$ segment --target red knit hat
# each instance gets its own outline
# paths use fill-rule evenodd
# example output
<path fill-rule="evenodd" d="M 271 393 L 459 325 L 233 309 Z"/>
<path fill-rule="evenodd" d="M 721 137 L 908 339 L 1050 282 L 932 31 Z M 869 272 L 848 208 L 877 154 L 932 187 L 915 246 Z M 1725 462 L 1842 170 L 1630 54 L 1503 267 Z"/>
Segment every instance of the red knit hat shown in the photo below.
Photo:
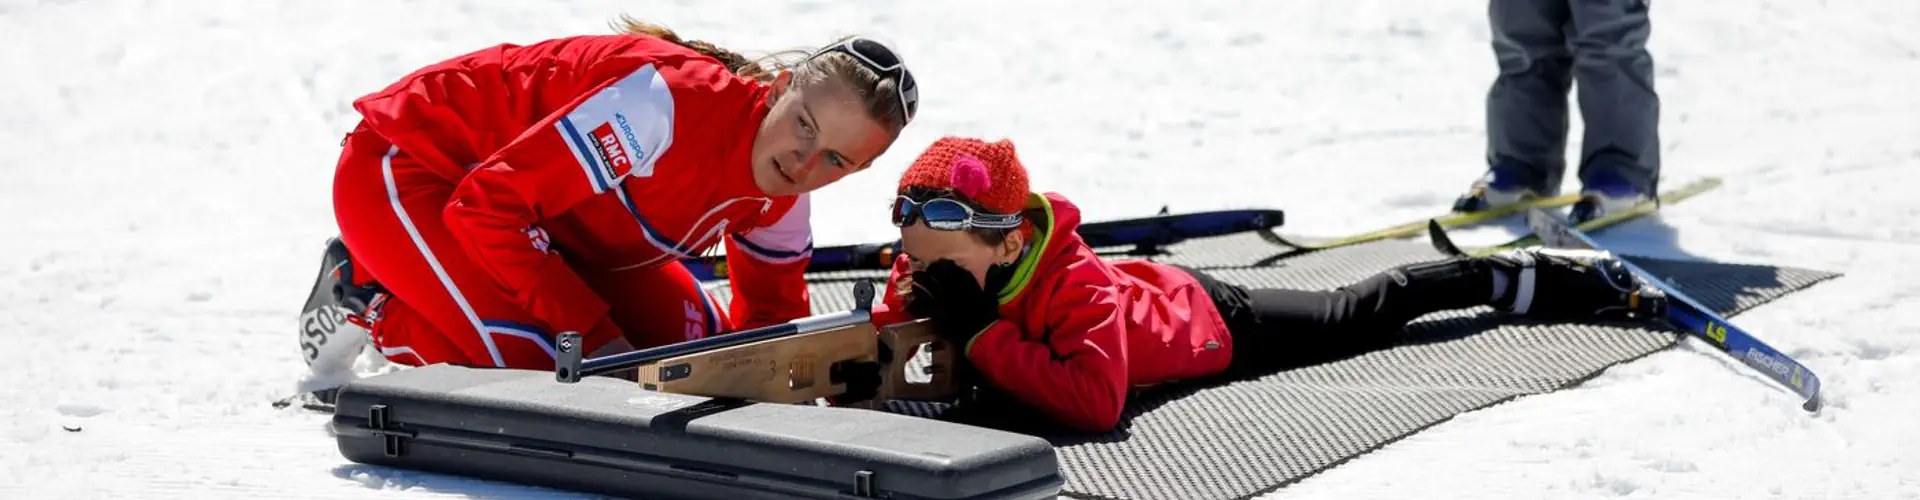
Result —
<path fill-rule="evenodd" d="M 948 136 L 941 138 L 928 147 L 903 173 L 898 190 L 903 194 L 911 187 L 952 190 L 965 196 L 981 209 L 998 214 L 1013 214 L 1025 208 L 1029 195 L 1028 174 L 1017 156 L 1014 145 L 1006 139 L 991 143 L 977 139 Z"/>

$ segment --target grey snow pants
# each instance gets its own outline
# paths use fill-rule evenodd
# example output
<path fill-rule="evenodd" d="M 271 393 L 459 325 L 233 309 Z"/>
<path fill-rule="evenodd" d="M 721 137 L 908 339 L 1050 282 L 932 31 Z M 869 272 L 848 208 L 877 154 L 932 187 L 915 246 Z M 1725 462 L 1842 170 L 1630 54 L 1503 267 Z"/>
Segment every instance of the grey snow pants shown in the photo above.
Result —
<path fill-rule="evenodd" d="M 1578 101 L 1585 128 L 1578 174 L 1584 185 L 1628 187 L 1651 196 L 1661 166 L 1658 134 L 1659 100 L 1653 84 L 1653 61 L 1645 46 L 1650 36 L 1647 0 L 1490 0 L 1492 44 L 1500 70 L 1486 100 L 1490 166 L 1543 193 L 1558 193 L 1564 173 L 1569 122 L 1568 93 L 1574 83 L 1578 83 Z"/>

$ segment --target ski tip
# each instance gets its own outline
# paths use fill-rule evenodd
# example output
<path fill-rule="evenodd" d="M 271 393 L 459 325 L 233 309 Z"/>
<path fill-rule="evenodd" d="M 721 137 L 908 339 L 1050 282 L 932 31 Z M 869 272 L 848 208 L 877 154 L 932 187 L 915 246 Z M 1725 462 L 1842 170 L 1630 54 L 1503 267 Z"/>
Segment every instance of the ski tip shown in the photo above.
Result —
<path fill-rule="evenodd" d="M 1435 250 L 1444 254 L 1451 256 L 1461 256 L 1465 254 L 1458 246 L 1453 243 L 1443 227 L 1437 220 L 1428 219 L 1428 232 L 1430 243 Z"/>
<path fill-rule="evenodd" d="M 1803 409 L 1811 413 L 1817 413 L 1824 407 L 1823 392 L 1821 391 L 1820 382 L 1818 378 L 1810 373 L 1807 373 L 1804 387 L 1800 392 L 1808 398 L 1802 404 Z"/>
<path fill-rule="evenodd" d="M 1530 231 L 1539 238 L 1542 244 L 1549 247 L 1560 247 L 1568 245 L 1567 241 L 1570 237 L 1567 233 L 1570 229 L 1566 224 L 1565 220 L 1547 211 L 1536 209 L 1531 209 L 1526 214 L 1526 222 Z"/>
<path fill-rule="evenodd" d="M 1302 250 L 1311 249 L 1312 245 L 1296 241 L 1280 234 L 1270 229 L 1256 230 L 1259 237 L 1268 243 L 1296 250 Z"/>

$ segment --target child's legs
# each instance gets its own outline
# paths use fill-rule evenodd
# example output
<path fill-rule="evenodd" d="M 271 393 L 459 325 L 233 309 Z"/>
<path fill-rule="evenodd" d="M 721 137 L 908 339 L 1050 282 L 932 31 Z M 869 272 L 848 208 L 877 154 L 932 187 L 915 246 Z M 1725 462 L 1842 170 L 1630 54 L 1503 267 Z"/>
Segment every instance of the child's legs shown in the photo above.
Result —
<path fill-rule="evenodd" d="M 611 319 L 623 332 L 634 348 L 645 348 L 682 342 L 731 331 L 731 323 L 724 310 L 701 288 L 699 283 L 685 267 L 676 261 L 667 264 L 614 271 L 583 274 L 590 286 L 609 303 Z"/>
<path fill-rule="evenodd" d="M 351 251 L 357 279 L 377 281 L 392 297 L 371 310 L 373 344 L 392 362 L 410 365 L 442 363 L 539 369 L 551 369 L 554 361 L 553 333 L 513 302 L 466 254 L 441 221 L 441 212 L 452 192 L 453 182 L 429 171 L 373 133 L 362 128 L 348 139 L 348 150 L 339 167 L 335 182 L 335 207 L 342 238 Z M 585 347 L 590 351 L 610 339 L 589 333 Z"/>
<path fill-rule="evenodd" d="M 1462 258 L 1400 266 L 1338 289 L 1318 291 L 1283 289 L 1246 289 L 1199 275 L 1226 320 L 1235 345 L 1231 371 L 1245 373 L 1267 371 L 1343 356 L 1386 345 L 1405 324 L 1425 314 L 1486 304 L 1494 299 L 1494 275 L 1484 264 Z"/>

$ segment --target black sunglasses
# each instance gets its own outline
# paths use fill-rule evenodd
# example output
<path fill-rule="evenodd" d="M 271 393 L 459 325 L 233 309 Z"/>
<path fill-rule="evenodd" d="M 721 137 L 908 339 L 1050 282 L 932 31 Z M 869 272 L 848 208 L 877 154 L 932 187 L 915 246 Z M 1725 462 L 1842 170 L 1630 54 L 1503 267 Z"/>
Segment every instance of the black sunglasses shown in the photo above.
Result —
<path fill-rule="evenodd" d="M 898 95 L 905 117 L 906 122 L 910 123 L 916 114 L 918 101 L 917 84 L 913 76 L 896 53 L 882 43 L 866 38 L 854 37 L 840 43 L 824 48 L 808 58 L 810 59 L 829 52 L 840 52 L 850 55 L 872 70 L 883 75 L 894 77 L 897 83 Z"/>

